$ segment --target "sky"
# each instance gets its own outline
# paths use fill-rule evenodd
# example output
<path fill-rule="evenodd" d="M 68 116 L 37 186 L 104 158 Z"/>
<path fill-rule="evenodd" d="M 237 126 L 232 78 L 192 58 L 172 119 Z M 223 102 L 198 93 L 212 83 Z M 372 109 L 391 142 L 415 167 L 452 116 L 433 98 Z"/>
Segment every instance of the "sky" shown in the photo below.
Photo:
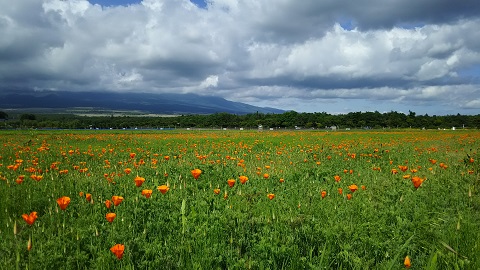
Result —
<path fill-rule="evenodd" d="M 325 112 L 335 114 L 363 111 L 396 112 L 436 115 L 459 114 L 480 114 L 480 1 L 472 0 L 204 0 L 0 0 L 0 91 L 25 91 L 30 90 L 135 92 L 162 93 L 192 93 L 218 96 L 229 100 L 265 107 L 271 107 L 300 112 Z"/>

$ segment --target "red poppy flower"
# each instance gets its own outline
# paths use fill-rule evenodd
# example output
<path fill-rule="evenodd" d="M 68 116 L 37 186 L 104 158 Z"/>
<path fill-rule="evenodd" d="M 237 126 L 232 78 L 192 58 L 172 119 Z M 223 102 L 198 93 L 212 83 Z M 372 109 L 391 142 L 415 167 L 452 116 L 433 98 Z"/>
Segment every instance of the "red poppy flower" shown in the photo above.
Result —
<path fill-rule="evenodd" d="M 121 196 L 112 196 L 112 200 L 115 206 L 117 206 L 125 199 Z"/>
<path fill-rule="evenodd" d="M 134 180 L 135 181 L 135 185 L 138 187 L 142 186 L 143 182 L 144 184 L 145 178 L 138 176 L 136 176 Z"/>
<path fill-rule="evenodd" d="M 23 214 L 22 217 L 28 225 L 33 225 L 33 224 L 37 218 L 37 212 L 31 212 L 31 213 L 27 215 L 28 214 Z"/>
<path fill-rule="evenodd" d="M 239 177 L 239 179 L 241 183 L 241 184 L 245 184 L 248 180 L 248 177 L 242 175 L 242 176 Z"/>
<path fill-rule="evenodd" d="M 235 185 L 236 181 L 237 180 L 231 179 L 230 178 L 227 182 L 229 186 L 229 187 L 233 187 Z"/>
<path fill-rule="evenodd" d="M 195 169 L 191 171 L 191 173 L 194 178 L 195 179 L 197 180 L 201 174 L 203 172 L 199 169 Z"/>
<path fill-rule="evenodd" d="M 160 185 L 162 186 L 158 186 L 157 189 L 163 194 L 165 194 L 169 189 L 170 188 L 166 185 Z"/>
<path fill-rule="evenodd" d="M 107 199 L 105 202 L 106 207 L 109 209 L 111 206 L 112 202 L 111 201 Z"/>
<path fill-rule="evenodd" d="M 417 176 L 413 176 L 411 180 L 415 188 L 418 189 L 421 185 L 423 182 L 425 180 Z"/>
<path fill-rule="evenodd" d="M 61 209 L 61 210 L 65 210 L 69 204 L 70 202 L 70 198 L 66 196 L 64 196 L 62 197 L 57 199 L 57 203 Z"/>
<path fill-rule="evenodd" d="M 150 198 L 152 194 L 153 191 L 148 189 L 144 189 L 141 194 L 147 198 Z"/>
<path fill-rule="evenodd" d="M 117 244 L 110 248 L 111 251 L 119 260 L 122 259 L 124 252 L 125 246 L 122 244 Z"/>
<path fill-rule="evenodd" d="M 113 222 L 116 217 L 116 214 L 114 213 L 107 213 L 106 216 L 107 221 L 111 223 Z"/>
<path fill-rule="evenodd" d="M 349 186 L 348 187 L 352 193 L 358 190 L 358 186 L 354 184 L 353 184 Z"/>

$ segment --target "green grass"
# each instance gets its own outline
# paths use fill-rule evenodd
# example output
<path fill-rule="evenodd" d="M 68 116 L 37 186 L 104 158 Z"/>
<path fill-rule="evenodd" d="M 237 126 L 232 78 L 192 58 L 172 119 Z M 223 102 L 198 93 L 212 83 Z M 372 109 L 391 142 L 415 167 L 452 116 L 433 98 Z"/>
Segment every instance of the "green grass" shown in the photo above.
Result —
<path fill-rule="evenodd" d="M 250 132 L 228 131 L 207 132 L 57 131 L 5 131 L 0 134 L 0 237 L 0 269 L 216 269 L 402 269 L 405 256 L 411 257 L 412 269 L 480 269 L 480 211 L 479 133 L 472 131 L 336 132 L 303 131 L 299 132 Z M 124 202 L 108 210 L 103 202 L 114 195 L 124 196 Z M 114 244 L 125 244 L 125 253 L 120 261 L 110 250 Z M 70 196 L 71 202 L 65 211 L 60 210 L 55 200 L 62 196 Z M 31 227 L 20 217 L 33 211 L 38 212 L 38 218 Z M 407 174 L 425 179 L 421 186 L 416 190 Z M 170 189 L 165 195 L 157 191 L 157 185 L 169 184 Z M 135 186 L 134 179 L 138 175 L 146 179 L 141 188 Z M 203 172 L 197 181 L 189 171 L 200 168 Z M 117 213 L 116 219 L 110 224 L 105 217 L 108 212 Z M 141 195 L 141 189 L 153 189 L 150 199 Z M 93 203 L 79 196 L 80 192 L 92 194 Z M 250 179 L 243 186 L 238 179 L 241 174 Z M 29 177 L 33 174 L 42 175 L 42 180 L 36 182 Z M 231 189 L 227 184 L 227 179 L 237 179 L 236 184 Z M 22 184 L 14 182 L 20 174 L 26 176 Z M 360 188 L 353 193 L 347 187 L 353 183 Z M 29 237 L 32 242 L 31 251 L 26 250 Z M 406 172 L 399 170 L 399 165 L 409 166 Z M 221 188 L 221 194 L 214 194 L 214 188 Z M 336 174 L 342 178 L 338 183 L 333 179 Z M 267 196 L 270 192 L 276 195 L 271 201 Z M 323 199 L 320 191 L 327 191 L 327 196 Z M 124 171 L 127 167 L 133 171 L 127 175 Z"/>

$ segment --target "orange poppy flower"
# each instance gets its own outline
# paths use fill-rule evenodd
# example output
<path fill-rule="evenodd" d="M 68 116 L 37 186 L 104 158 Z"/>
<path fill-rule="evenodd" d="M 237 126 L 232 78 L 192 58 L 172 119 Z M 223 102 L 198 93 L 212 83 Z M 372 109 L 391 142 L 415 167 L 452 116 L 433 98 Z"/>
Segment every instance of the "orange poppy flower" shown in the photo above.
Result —
<path fill-rule="evenodd" d="M 241 183 L 241 184 L 245 184 L 248 180 L 248 177 L 242 175 L 242 176 L 239 177 L 239 179 Z"/>
<path fill-rule="evenodd" d="M 338 188 L 338 192 L 341 196 L 343 193 L 343 189 L 342 188 Z"/>
<path fill-rule="evenodd" d="M 141 194 L 147 198 L 150 198 L 152 194 L 153 191 L 148 189 L 144 189 Z"/>
<path fill-rule="evenodd" d="M 91 202 L 92 198 L 92 195 L 89 193 L 87 193 L 86 196 L 86 200 L 90 202 Z"/>
<path fill-rule="evenodd" d="M 410 268 L 411 266 L 411 262 L 409 256 L 406 256 L 404 260 L 404 264 L 405 268 Z"/>
<path fill-rule="evenodd" d="M 111 206 L 112 201 L 111 203 L 111 201 L 107 199 L 105 202 L 106 207 L 109 209 Z"/>
<path fill-rule="evenodd" d="M 166 185 L 160 185 L 162 186 L 158 186 L 157 189 L 163 194 L 165 194 L 169 189 L 170 188 Z"/>
<path fill-rule="evenodd" d="M 107 221 L 111 223 L 113 222 L 116 217 L 116 214 L 114 213 L 107 213 L 106 216 Z"/>
<path fill-rule="evenodd" d="M 269 174 L 265 173 L 263 176 L 263 178 L 268 179 L 269 178 Z"/>
<path fill-rule="evenodd" d="M 121 196 L 112 196 L 112 200 L 115 206 L 117 206 L 125 199 Z"/>
<path fill-rule="evenodd" d="M 392 169 L 391 172 L 393 174 L 397 174 L 398 172 L 398 170 L 396 169 Z"/>
<path fill-rule="evenodd" d="M 131 173 L 133 171 L 129 168 L 125 168 L 124 171 L 126 175 L 127 173 L 127 175 Z"/>
<path fill-rule="evenodd" d="M 164 156 L 165 161 L 166 160 L 169 160 L 171 158 L 168 156 Z"/>
<path fill-rule="evenodd" d="M 408 179 L 412 176 L 408 174 L 407 175 L 403 175 L 403 179 Z"/>
<path fill-rule="evenodd" d="M 273 200 L 275 198 L 275 194 L 271 193 L 270 193 L 266 196 L 271 200 Z"/>
<path fill-rule="evenodd" d="M 43 178 L 43 175 L 36 175 L 34 174 L 30 176 L 30 178 L 38 182 L 39 180 L 40 182 Z"/>
<path fill-rule="evenodd" d="M 218 195 L 220 193 L 220 189 L 218 188 L 217 188 L 213 190 L 214 194 Z"/>
<path fill-rule="evenodd" d="M 413 176 L 411 180 L 415 188 L 418 189 L 423 182 L 425 180 L 417 176 Z"/>
<path fill-rule="evenodd" d="M 23 214 L 22 217 L 28 225 L 33 225 L 33 224 L 37 218 L 37 212 L 31 212 L 31 213 L 27 215 L 28 214 Z"/>
<path fill-rule="evenodd" d="M 284 183 L 285 180 L 282 178 L 280 178 L 279 181 L 280 183 Z"/>
<path fill-rule="evenodd" d="M 138 176 L 136 176 L 134 180 L 135 181 L 135 185 L 138 187 L 142 186 L 143 182 L 144 184 L 145 178 Z"/>
<path fill-rule="evenodd" d="M 229 187 L 233 187 L 235 185 L 236 181 L 237 180 L 232 179 L 228 179 L 230 180 L 227 180 L 227 182 L 229 186 Z"/>
<path fill-rule="evenodd" d="M 57 199 L 57 203 L 61 209 L 61 210 L 65 210 L 69 204 L 70 202 L 70 198 L 66 196 L 64 196 L 62 197 Z"/>
<path fill-rule="evenodd" d="M 348 187 L 352 193 L 358 190 L 358 186 L 354 184 L 353 184 L 349 186 Z"/>
<path fill-rule="evenodd" d="M 79 196 L 82 197 L 84 196 L 84 192 L 82 190 L 80 193 L 79 191 Z"/>
<path fill-rule="evenodd" d="M 399 165 L 398 167 L 402 172 L 406 172 L 408 170 L 408 166 Z"/>
<path fill-rule="evenodd" d="M 195 169 L 191 171 L 191 173 L 194 178 L 195 179 L 197 180 L 201 174 L 203 172 L 199 169 Z"/>
<path fill-rule="evenodd" d="M 122 244 L 117 244 L 110 248 L 111 251 L 119 260 L 122 259 L 124 252 L 125 246 Z"/>
<path fill-rule="evenodd" d="M 326 191 L 322 191 L 321 193 L 321 197 L 324 198 L 326 197 L 327 193 Z"/>
<path fill-rule="evenodd" d="M 352 197 L 352 194 L 348 193 L 350 194 L 347 194 L 347 198 L 349 201 Z"/>
<path fill-rule="evenodd" d="M 339 175 L 335 175 L 334 178 L 336 182 L 338 182 L 342 179 L 341 178 Z"/>
<path fill-rule="evenodd" d="M 228 197 L 228 193 L 225 189 L 225 192 L 223 198 L 226 200 Z"/>
<path fill-rule="evenodd" d="M 361 186 L 362 190 L 366 190 L 366 186 L 364 185 Z"/>
<path fill-rule="evenodd" d="M 136 154 L 137 153 L 131 153 L 129 154 L 130 158 L 133 158 L 131 159 L 135 158 Z"/>

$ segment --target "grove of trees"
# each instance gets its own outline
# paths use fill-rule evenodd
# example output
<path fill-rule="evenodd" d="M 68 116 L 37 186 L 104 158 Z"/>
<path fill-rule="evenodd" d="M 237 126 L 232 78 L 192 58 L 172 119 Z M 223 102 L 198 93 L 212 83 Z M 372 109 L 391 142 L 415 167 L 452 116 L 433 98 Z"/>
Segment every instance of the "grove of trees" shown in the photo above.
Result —
<path fill-rule="evenodd" d="M 408 128 L 422 128 L 431 129 L 455 127 L 459 128 L 480 129 L 480 115 L 448 115 L 440 116 L 418 115 L 410 110 L 408 114 L 393 111 L 385 113 L 376 112 L 353 112 L 346 114 L 333 115 L 325 112 L 317 113 L 300 113 L 293 111 L 289 111 L 282 114 L 272 114 L 254 113 L 243 115 L 238 115 L 226 113 L 218 113 L 206 115 L 182 115 L 165 117 L 155 116 L 144 117 L 134 116 L 82 116 L 66 114 L 34 114 L 28 113 L 10 116 L 4 112 L 0 112 L 0 129 L 37 128 L 80 129 L 111 129 L 151 128 L 156 129 L 195 128 L 211 128 L 215 129 L 226 128 L 236 128 L 255 129 L 261 124 L 263 128 L 286 129 L 300 128 L 305 129 L 323 129 L 333 126 L 343 129 L 347 128 L 354 129 Z"/>

